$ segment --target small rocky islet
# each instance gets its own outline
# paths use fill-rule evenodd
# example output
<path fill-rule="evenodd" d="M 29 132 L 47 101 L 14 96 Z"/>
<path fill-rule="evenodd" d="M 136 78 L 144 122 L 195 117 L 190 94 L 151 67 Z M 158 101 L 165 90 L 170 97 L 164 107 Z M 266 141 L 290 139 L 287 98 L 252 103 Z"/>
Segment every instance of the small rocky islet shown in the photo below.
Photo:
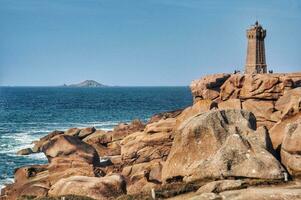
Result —
<path fill-rule="evenodd" d="M 67 85 L 68 84 L 64 84 L 63 87 L 79 88 L 102 88 L 107 87 L 109 86 L 100 83 L 94 80 L 86 80 L 84 81 L 83 81 L 79 83 Z"/>
<path fill-rule="evenodd" d="M 31 199 L 85 199 L 108 200 L 112 199 L 127 200 L 133 199 L 208 200 L 256 200 L 260 199 L 271 200 L 301 200 L 301 73 L 267 73 L 263 40 L 267 32 L 257 23 L 247 31 L 248 42 L 255 44 L 249 46 L 245 73 L 221 74 L 208 75 L 192 82 L 190 86 L 193 98 L 193 104 L 185 109 L 156 114 L 146 123 L 137 120 L 117 125 L 112 131 L 97 130 L 93 127 L 80 128 L 72 128 L 66 131 L 54 131 L 34 142 L 33 148 L 23 149 L 17 153 L 23 155 L 44 152 L 49 164 L 25 166 L 15 170 L 14 183 L 8 185 L 1 191 L 0 200 Z M 254 48 L 258 43 L 261 48 Z"/>

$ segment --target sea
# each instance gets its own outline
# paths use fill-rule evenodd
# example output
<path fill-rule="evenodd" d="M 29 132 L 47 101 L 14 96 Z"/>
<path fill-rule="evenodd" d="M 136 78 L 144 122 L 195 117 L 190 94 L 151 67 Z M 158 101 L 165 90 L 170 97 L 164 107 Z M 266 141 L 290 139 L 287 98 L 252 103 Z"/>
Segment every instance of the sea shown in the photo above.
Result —
<path fill-rule="evenodd" d="M 47 160 L 43 153 L 34 154 L 25 156 L 16 155 L 16 152 L 21 149 L 33 146 L 32 141 L 36 140 L 54 130 L 65 130 L 74 127 L 94 127 L 98 129 L 110 130 L 116 125 L 121 122 L 129 122 L 136 118 L 146 122 L 153 114 L 183 108 L 192 104 L 192 97 L 188 87 L 116 87 L 94 88 L 43 87 L 0 87 L 0 190 L 5 184 L 13 182 L 13 175 L 16 168 L 26 165 L 39 164 L 47 163 Z"/>

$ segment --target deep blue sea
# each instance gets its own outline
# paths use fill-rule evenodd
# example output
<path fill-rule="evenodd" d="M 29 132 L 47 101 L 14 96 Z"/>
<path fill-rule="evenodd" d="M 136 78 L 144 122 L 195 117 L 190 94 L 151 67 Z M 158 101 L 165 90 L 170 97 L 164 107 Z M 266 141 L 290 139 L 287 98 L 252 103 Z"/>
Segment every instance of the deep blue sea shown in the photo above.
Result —
<path fill-rule="evenodd" d="M 12 182 L 14 169 L 24 165 L 46 163 L 46 158 L 42 153 L 25 156 L 19 156 L 15 154 L 20 149 L 32 146 L 31 142 L 41 137 L 54 130 L 65 130 L 72 127 L 84 127 L 93 126 L 99 129 L 109 130 L 120 122 L 128 122 L 134 119 L 138 118 L 145 121 L 154 114 L 160 112 L 173 110 L 185 107 L 192 103 L 192 98 L 188 87 L 119 87 L 97 88 L 81 88 L 47 87 L 0 87 L 0 188 L 6 183 Z"/>

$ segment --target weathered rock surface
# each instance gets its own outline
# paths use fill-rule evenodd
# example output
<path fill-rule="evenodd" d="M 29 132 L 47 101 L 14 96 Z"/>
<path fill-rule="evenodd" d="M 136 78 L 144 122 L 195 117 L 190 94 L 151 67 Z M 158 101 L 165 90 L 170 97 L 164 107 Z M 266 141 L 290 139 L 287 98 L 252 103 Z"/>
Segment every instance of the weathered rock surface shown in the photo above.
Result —
<path fill-rule="evenodd" d="M 299 187 L 266 187 L 262 188 L 251 188 L 239 190 L 227 191 L 223 192 L 219 194 L 213 193 L 205 193 L 191 197 L 189 200 L 243 200 L 293 200 L 297 200 L 301 199 L 301 188 Z"/>
<path fill-rule="evenodd" d="M 141 122 L 142 121 L 135 119 L 137 120 L 133 120 L 130 124 L 122 123 L 120 124 L 113 129 L 113 131 L 108 131 L 98 130 L 96 131 L 92 134 L 84 138 L 83 141 L 86 142 L 95 148 L 98 153 L 100 157 L 107 156 L 116 156 L 121 154 L 121 148 L 120 143 L 122 139 L 131 134 L 138 131 L 143 131 L 146 125 Z"/>
<path fill-rule="evenodd" d="M 94 167 L 100 165 L 99 157 L 95 149 L 91 146 L 83 142 L 77 137 L 70 136 L 66 135 L 58 135 L 49 140 L 48 142 L 43 145 L 43 151 L 50 163 L 48 167 L 49 173 L 49 178 L 52 184 L 53 183 L 62 178 L 71 176 L 75 175 L 88 176 L 95 176 L 94 171 Z"/>
<path fill-rule="evenodd" d="M 284 91 L 290 89 L 294 88 L 294 82 L 290 77 L 283 74 L 265 74 L 247 75 L 235 74 L 230 77 L 225 82 L 221 88 L 221 92 L 220 95 L 222 100 L 226 100 L 230 98 L 251 99 L 263 99 L 270 100 L 277 99 L 282 96 Z"/>
<path fill-rule="evenodd" d="M 257 121 L 257 125 L 260 126 L 264 125 L 268 127 L 266 128 L 271 128 L 279 119 L 280 121 L 280 115 L 276 115 L 278 114 L 274 112 L 274 105 L 273 101 L 263 101 L 251 99 L 248 99 L 242 103 L 242 108 L 251 112 L 256 116 Z"/>
<path fill-rule="evenodd" d="M 79 133 L 78 132 L 78 137 L 82 139 L 90 135 L 96 131 L 95 127 L 86 127 L 88 128 L 81 129 Z"/>
<path fill-rule="evenodd" d="M 167 118 L 167 119 L 152 123 L 147 125 L 144 131 L 145 133 L 152 134 L 162 132 L 170 132 L 174 129 L 175 125 L 175 119 L 173 118 Z"/>
<path fill-rule="evenodd" d="M 286 91 L 285 91 L 283 96 L 282 96 L 276 101 L 275 105 L 275 109 L 279 110 L 281 113 L 281 118 L 284 119 L 297 114 L 301 111 L 301 87 L 290 90 Z"/>
<path fill-rule="evenodd" d="M 72 176 L 68 178 L 61 179 L 50 188 L 49 192 L 49 196 L 59 196 L 71 194 L 85 196 L 90 197 L 94 199 L 101 200 L 105 200 L 115 198 L 121 195 L 126 193 L 126 185 L 124 179 L 119 175 L 109 175 L 111 176 L 101 177 L 102 178 L 94 177 L 76 176 Z"/>
<path fill-rule="evenodd" d="M 152 124 L 147 128 L 146 128 L 145 132 L 137 132 L 130 135 L 124 138 L 121 142 L 121 151 L 122 159 L 125 164 L 132 164 L 137 163 L 148 162 L 155 159 L 160 159 L 165 160 L 168 154 L 169 154 L 170 148 L 172 144 L 173 138 L 173 133 L 172 128 L 175 124 L 176 120 L 173 118 L 169 118 L 167 119 L 158 121 Z M 163 126 L 166 125 L 166 127 Z"/>
<path fill-rule="evenodd" d="M 113 129 L 112 137 L 113 141 L 118 140 L 120 140 L 134 132 L 143 131 L 145 127 L 145 124 L 138 119 L 134 120 L 129 124 L 125 123 L 122 123 L 117 126 Z"/>
<path fill-rule="evenodd" d="M 83 141 L 89 144 L 95 144 L 97 143 L 102 144 L 106 144 L 112 142 L 112 134 L 106 131 L 102 130 L 98 130 L 96 131 L 92 134 L 84 138 Z"/>
<path fill-rule="evenodd" d="M 28 155 L 33 153 L 32 149 L 30 148 L 24 148 L 26 149 L 22 149 L 17 152 L 17 155 Z"/>
<path fill-rule="evenodd" d="M 32 142 L 34 143 L 34 147 L 32 149 L 33 152 L 37 153 L 42 151 L 42 146 L 43 146 L 45 142 L 47 142 L 52 138 L 58 135 L 61 135 L 65 133 L 62 131 L 58 131 L 56 130 L 41 138 L 40 139 L 40 140 Z"/>
<path fill-rule="evenodd" d="M 301 119 L 301 113 L 299 113 L 297 114 L 279 121 L 269 130 L 269 134 L 273 145 L 274 149 L 280 152 L 281 146 L 282 141 L 283 141 L 285 130 L 288 125 L 288 124 L 293 123 Z"/>
<path fill-rule="evenodd" d="M 156 185 L 161 184 L 161 176 L 162 166 L 168 155 L 172 144 L 173 138 L 173 129 L 176 122 L 176 118 L 169 118 L 165 119 L 162 119 L 158 121 L 151 124 L 148 124 L 143 132 L 136 132 L 124 138 L 121 142 L 121 153 L 123 166 L 122 174 L 126 177 L 128 185 L 127 187 L 128 193 L 132 194 L 137 193 L 144 192 L 148 192 Z"/>
<path fill-rule="evenodd" d="M 77 128 L 71 128 L 64 132 L 65 135 L 74 136 L 78 136 L 79 132 L 80 134 L 81 129 Z"/>
<path fill-rule="evenodd" d="M 197 195 L 193 197 L 189 198 L 189 200 L 221 200 L 223 199 L 222 196 L 219 195 L 214 193 L 202 193 L 204 194 Z"/>
<path fill-rule="evenodd" d="M 112 132 L 108 132 L 101 130 L 97 130 L 97 131 L 87 137 L 82 140 L 95 148 L 99 155 L 99 156 L 103 157 L 104 156 L 111 156 L 120 154 L 120 146 L 113 142 L 112 136 Z M 115 146 L 113 145 L 116 144 Z"/>
<path fill-rule="evenodd" d="M 152 123 L 157 122 L 162 119 L 172 118 L 176 118 L 177 116 L 181 114 L 184 109 L 178 109 L 178 110 L 166 112 L 156 114 L 151 117 L 147 124 L 151 124 Z"/>
<path fill-rule="evenodd" d="M 284 170 L 281 165 L 267 150 L 267 135 L 256 133 L 255 117 L 249 112 L 241 110 L 225 110 L 223 111 L 212 111 L 202 114 L 197 115 L 180 127 L 175 137 L 171 151 L 165 164 L 162 171 L 162 179 L 169 182 L 180 178 L 187 182 L 203 179 L 221 179 L 229 177 L 245 177 L 265 179 L 282 179 Z"/>
<path fill-rule="evenodd" d="M 213 100 L 219 98 L 220 88 L 224 83 L 230 76 L 230 74 L 215 74 L 213 75 L 209 75 L 202 78 L 198 80 L 194 80 L 190 85 L 191 91 L 195 101 L 199 99 L 208 99 Z"/>
<path fill-rule="evenodd" d="M 52 138 L 46 143 L 43 145 L 43 149 L 42 149 L 44 153 L 50 162 L 51 164 L 55 162 L 56 159 L 61 158 L 81 161 L 86 163 L 95 165 L 99 164 L 99 157 L 97 153 L 94 148 L 78 139 L 78 138 L 66 135 L 59 135 Z"/>
<path fill-rule="evenodd" d="M 192 117 L 197 114 L 201 113 L 206 112 L 217 107 L 217 104 L 211 100 L 207 99 L 206 100 L 198 99 L 193 105 L 188 107 L 182 111 L 182 113 L 177 116 L 176 119 L 176 124 L 175 129 L 181 125 L 184 121 Z"/>
<path fill-rule="evenodd" d="M 230 189 L 229 187 L 225 187 L 224 190 L 219 190 L 222 188 L 218 186 L 216 188 L 215 185 L 220 185 L 216 183 L 224 181 L 218 181 L 209 183 L 199 189 L 204 188 L 204 189 L 201 193 L 197 192 L 192 193 L 185 195 L 180 195 L 179 197 L 171 198 L 169 199 L 172 200 L 188 199 L 191 200 L 206 200 L 210 199 L 219 200 L 262 200 L 260 199 L 269 200 L 288 200 L 286 199 L 295 200 L 299 200 L 301 197 L 301 187 L 300 182 L 296 181 L 284 184 L 268 185 L 256 186 L 255 182 L 253 187 L 244 188 L 245 182 L 241 185 L 240 189 L 235 187 L 240 185 L 240 180 L 231 180 L 230 179 L 229 185 L 234 185 L 234 189 Z M 224 182 L 228 182 L 229 180 L 225 180 Z M 180 197 L 183 196 L 183 198 Z"/>
<path fill-rule="evenodd" d="M 300 120 L 296 122 L 288 125 L 285 130 L 284 138 L 281 147 L 281 160 L 284 165 L 289 172 L 293 177 L 300 177 L 301 173 L 301 120 Z"/>
<path fill-rule="evenodd" d="M 242 104 L 240 99 L 230 99 L 226 101 L 222 101 L 218 103 L 218 107 L 220 110 L 229 109 L 242 109 Z"/>
<path fill-rule="evenodd" d="M 122 173 L 123 176 L 127 178 L 128 187 L 127 188 L 127 193 L 130 194 L 143 193 L 147 193 L 153 188 L 157 185 L 161 183 L 161 172 L 163 163 L 158 159 L 159 160 L 154 160 L 150 162 L 141 163 L 128 166 L 124 167 Z"/>
<path fill-rule="evenodd" d="M 219 181 L 215 181 L 208 183 L 205 185 L 199 188 L 196 193 L 198 194 L 209 193 L 218 193 L 229 190 L 233 190 L 240 189 L 243 187 L 244 181 L 242 180 L 221 180 Z"/>
<path fill-rule="evenodd" d="M 4 188 L 1 192 L 2 198 L 8 200 L 14 200 L 23 195 L 34 196 L 41 197 L 46 195 L 50 187 L 50 183 L 48 179 L 48 174 L 47 165 L 31 165 L 33 166 L 28 166 L 19 168 L 15 170 L 15 175 L 14 179 L 15 183 L 11 184 Z"/>
<path fill-rule="evenodd" d="M 270 128 L 281 119 L 297 114 L 300 110 L 300 106 L 301 100 L 300 96 L 301 90 L 300 91 L 301 73 L 293 73 L 291 74 L 258 74 L 254 75 L 244 74 L 234 74 L 230 75 L 220 74 L 210 75 L 198 80 L 192 82 L 190 86 L 194 99 L 208 99 L 213 100 L 219 103 L 219 108 L 222 109 L 239 108 L 240 105 L 238 101 L 242 102 L 242 108 L 254 113 L 258 121 L 257 126 L 265 126 Z M 220 81 L 215 81 L 215 79 L 222 80 Z M 234 101 L 231 99 L 237 99 Z"/>
<path fill-rule="evenodd" d="M 292 187 L 279 187 L 255 188 L 251 188 L 239 190 L 227 191 L 220 193 L 219 196 L 226 200 L 257 200 L 261 199 L 268 200 L 288 200 L 286 199 L 293 200 L 297 200 L 301 199 L 301 189 L 299 185 L 299 187 L 294 186 Z"/>
<path fill-rule="evenodd" d="M 243 76 L 245 75 L 237 74 L 233 74 L 235 75 L 231 75 L 224 83 L 221 87 L 220 90 L 221 90 L 219 95 L 221 100 L 225 101 L 231 98 L 238 99 L 240 99 L 240 91 L 243 86 L 245 77 Z"/>
<path fill-rule="evenodd" d="M 53 137 L 49 137 L 49 140 L 44 142 L 42 146 L 42 150 L 49 160 L 49 165 L 39 165 L 24 167 L 17 169 L 15 173 L 15 183 L 10 185 L 5 189 L 4 194 L 7 195 L 5 199 L 14 200 L 18 197 L 23 195 L 36 196 L 46 196 L 50 187 L 58 181 L 64 178 L 77 175 L 78 176 L 88 176 L 92 177 L 95 176 L 94 168 L 100 164 L 98 155 L 95 149 L 89 145 L 83 142 L 77 137 L 67 135 L 61 134 L 52 134 Z"/>

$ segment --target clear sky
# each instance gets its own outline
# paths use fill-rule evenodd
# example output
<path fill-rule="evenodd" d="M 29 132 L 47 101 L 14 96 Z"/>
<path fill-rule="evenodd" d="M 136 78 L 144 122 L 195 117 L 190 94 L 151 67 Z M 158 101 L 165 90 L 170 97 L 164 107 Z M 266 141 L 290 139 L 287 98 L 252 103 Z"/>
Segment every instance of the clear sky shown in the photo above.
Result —
<path fill-rule="evenodd" d="M 232 72 L 236 69 L 243 70 L 246 53 L 246 43 L 245 30 L 258 19 L 262 26 L 267 29 L 266 52 L 268 67 L 276 72 L 286 72 L 301 71 L 301 0 L 0 0 L 0 85 L 40 86 L 69 84 L 91 79 L 110 85 L 132 86 L 187 85 L 193 80 L 207 74 L 223 72 Z"/>

